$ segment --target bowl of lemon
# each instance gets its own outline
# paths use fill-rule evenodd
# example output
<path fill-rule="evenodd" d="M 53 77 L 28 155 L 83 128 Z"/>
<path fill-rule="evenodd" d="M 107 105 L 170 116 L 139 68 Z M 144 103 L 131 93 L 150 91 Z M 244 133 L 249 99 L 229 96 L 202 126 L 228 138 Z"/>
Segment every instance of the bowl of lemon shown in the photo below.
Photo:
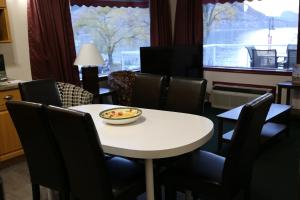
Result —
<path fill-rule="evenodd" d="M 104 122 L 111 124 L 126 124 L 131 123 L 135 121 L 141 116 L 142 112 L 140 109 L 131 107 L 117 107 L 119 108 L 114 108 L 105 110 L 101 112 L 100 112 L 99 116 L 103 119 Z"/>

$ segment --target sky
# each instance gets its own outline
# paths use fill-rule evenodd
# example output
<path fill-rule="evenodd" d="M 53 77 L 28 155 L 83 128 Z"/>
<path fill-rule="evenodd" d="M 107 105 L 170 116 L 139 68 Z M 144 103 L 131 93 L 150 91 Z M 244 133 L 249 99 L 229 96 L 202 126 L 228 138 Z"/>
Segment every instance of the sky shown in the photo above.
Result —
<path fill-rule="evenodd" d="M 286 11 L 287 10 L 292 11 L 298 13 L 299 5 L 299 0 L 265 0 L 259 1 L 255 0 L 251 2 L 247 1 L 245 1 L 248 5 L 257 10 L 269 16 L 280 16 L 282 12 Z"/>

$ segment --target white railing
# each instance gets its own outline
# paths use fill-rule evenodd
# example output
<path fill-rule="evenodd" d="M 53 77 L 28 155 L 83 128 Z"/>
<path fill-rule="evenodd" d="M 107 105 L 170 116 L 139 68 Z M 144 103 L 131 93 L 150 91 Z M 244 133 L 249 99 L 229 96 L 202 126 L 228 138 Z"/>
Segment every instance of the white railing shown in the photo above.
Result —
<path fill-rule="evenodd" d="M 246 46 L 255 46 L 256 49 L 276 49 L 277 51 L 277 56 L 278 56 L 280 60 L 278 61 L 283 61 L 284 57 L 286 57 L 286 54 L 287 44 L 266 45 L 248 44 L 208 44 L 203 46 L 204 52 L 203 64 L 207 66 L 217 66 L 240 67 L 250 67 L 250 59 Z"/>

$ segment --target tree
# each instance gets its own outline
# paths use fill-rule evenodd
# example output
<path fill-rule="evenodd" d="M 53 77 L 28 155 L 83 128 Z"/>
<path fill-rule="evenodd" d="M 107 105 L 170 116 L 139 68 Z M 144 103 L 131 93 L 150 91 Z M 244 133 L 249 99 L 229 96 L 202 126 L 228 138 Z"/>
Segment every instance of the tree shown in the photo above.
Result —
<path fill-rule="evenodd" d="M 78 16 L 73 21 L 73 26 L 75 34 L 85 34 L 90 37 L 101 51 L 107 54 L 108 58 L 108 65 L 111 66 L 113 65 L 113 54 L 117 47 L 122 46 L 129 45 L 133 45 L 137 41 L 141 41 L 145 43 L 149 42 L 150 33 L 149 27 L 150 21 L 148 12 L 145 12 L 145 9 L 135 8 L 121 8 L 99 7 L 82 7 L 80 11 L 76 15 Z"/>
<path fill-rule="evenodd" d="M 204 43 L 205 45 L 209 37 L 211 30 L 216 27 L 212 27 L 219 25 L 217 24 L 224 20 L 230 20 L 234 19 L 236 15 L 236 11 L 234 3 L 231 4 L 227 3 L 225 4 L 207 4 L 204 6 L 203 7 L 203 11 L 204 31 Z"/>

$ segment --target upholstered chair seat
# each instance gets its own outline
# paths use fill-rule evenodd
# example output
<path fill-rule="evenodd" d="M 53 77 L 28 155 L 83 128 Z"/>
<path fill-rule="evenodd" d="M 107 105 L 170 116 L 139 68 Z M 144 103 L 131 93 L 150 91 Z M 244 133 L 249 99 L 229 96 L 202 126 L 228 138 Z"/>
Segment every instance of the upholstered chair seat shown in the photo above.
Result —
<path fill-rule="evenodd" d="M 246 200 L 250 198 L 249 190 L 250 186 L 253 166 L 258 153 L 260 141 L 260 134 L 268 112 L 273 99 L 272 94 L 267 93 L 244 105 L 241 112 L 233 134 L 232 140 L 229 147 L 227 157 L 222 157 L 215 154 L 199 150 L 189 154 L 181 156 L 172 166 L 167 169 L 162 179 L 166 187 L 166 200 L 175 200 L 175 190 L 191 190 L 195 199 L 199 197 L 205 199 L 216 199 L 231 200 L 235 198 L 240 192 L 244 192 Z"/>

